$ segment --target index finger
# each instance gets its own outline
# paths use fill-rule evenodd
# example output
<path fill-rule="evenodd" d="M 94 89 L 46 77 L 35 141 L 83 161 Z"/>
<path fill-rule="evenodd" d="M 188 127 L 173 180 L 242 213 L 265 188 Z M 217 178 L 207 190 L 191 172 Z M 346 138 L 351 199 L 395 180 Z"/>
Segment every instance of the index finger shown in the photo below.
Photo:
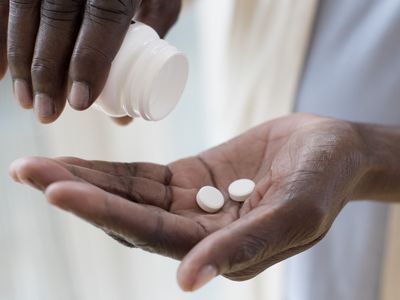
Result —
<path fill-rule="evenodd" d="M 60 157 L 55 160 L 68 164 L 98 171 L 105 173 L 114 175 L 118 176 L 131 177 L 141 177 L 146 178 L 168 185 L 172 179 L 172 175 L 171 170 L 167 166 L 151 163 L 139 162 L 133 163 L 129 163 L 86 160 L 74 157 Z"/>
<path fill-rule="evenodd" d="M 8 21 L 9 5 L 9 1 L 7 0 L 0 0 L 0 79 L 2 79 L 6 72 L 7 68 L 7 33 Z"/>
<path fill-rule="evenodd" d="M 130 202 L 118 196 L 106 192 L 92 185 L 85 183 L 69 182 L 58 182 L 49 186 L 45 193 L 50 203 L 70 212 L 85 220 L 115 233 L 119 236 L 123 236 L 130 243 L 145 250 L 178 259 L 182 258 L 192 246 L 202 238 L 202 234 L 195 222 L 190 219 L 171 214 L 161 209 Z"/>
<path fill-rule="evenodd" d="M 88 0 L 86 4 L 84 17 L 80 32 L 77 40 L 70 64 L 69 75 L 70 83 L 71 87 L 68 99 L 70 104 L 74 109 L 81 110 L 87 109 L 97 98 L 104 87 L 112 62 L 116 55 L 121 45 L 138 5 L 140 1 L 136 0 L 122 0 L 118 1 L 114 0 Z"/>

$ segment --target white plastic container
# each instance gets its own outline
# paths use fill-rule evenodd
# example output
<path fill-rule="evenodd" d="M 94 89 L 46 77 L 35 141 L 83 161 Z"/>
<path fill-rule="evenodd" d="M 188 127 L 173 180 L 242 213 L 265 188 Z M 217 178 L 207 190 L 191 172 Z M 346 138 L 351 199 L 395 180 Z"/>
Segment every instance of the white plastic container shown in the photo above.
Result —
<path fill-rule="evenodd" d="M 141 118 L 151 121 L 157 121 L 166 117 L 177 105 L 187 82 L 189 66 L 186 56 L 167 42 L 159 38 L 158 34 L 150 27 L 140 22 L 136 22 L 130 26 L 123 43 L 112 65 L 104 90 L 96 102 L 97 106 L 108 115 L 114 117 L 129 116 L 135 118 Z"/>

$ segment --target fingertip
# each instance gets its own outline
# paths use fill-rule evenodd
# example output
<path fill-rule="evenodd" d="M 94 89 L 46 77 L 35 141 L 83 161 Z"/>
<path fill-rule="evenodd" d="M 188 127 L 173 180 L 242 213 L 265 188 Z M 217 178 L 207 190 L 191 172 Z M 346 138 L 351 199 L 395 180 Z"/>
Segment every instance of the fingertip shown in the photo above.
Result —
<path fill-rule="evenodd" d="M 18 172 L 21 164 L 25 158 L 21 158 L 16 160 L 11 163 L 8 170 L 9 174 L 9 175 L 15 182 L 22 183 L 18 175 Z"/>
<path fill-rule="evenodd" d="M 56 109 L 55 101 L 49 96 L 43 93 L 40 93 L 35 95 L 33 107 L 34 105 L 34 110 L 38 120 L 43 124 L 48 124 L 54 122 L 58 117 L 58 115 Z"/>
<path fill-rule="evenodd" d="M 86 184 L 74 181 L 70 181 L 66 180 L 67 181 L 61 181 L 55 182 L 51 184 L 45 189 L 44 193 L 49 203 L 64 210 L 70 211 L 72 206 L 74 208 L 74 200 L 78 200 L 82 204 L 84 197 L 81 196 L 84 195 L 87 186 Z"/>
<path fill-rule="evenodd" d="M 196 266 L 188 262 L 182 262 L 178 269 L 177 276 L 177 280 L 180 287 L 183 291 L 188 292 L 196 291 L 204 286 L 208 283 L 213 279 L 218 276 L 218 269 L 214 265 L 208 264 L 201 266 Z"/>
<path fill-rule="evenodd" d="M 42 191 L 44 191 L 46 187 L 55 182 L 60 181 L 71 180 L 75 180 L 74 176 L 59 163 L 54 160 L 42 157 L 28 157 L 17 160 L 10 165 L 10 170 L 9 172 L 12 178 L 18 182 L 24 184 L 31 186 Z"/>
<path fill-rule="evenodd" d="M 177 277 L 179 285 L 183 291 L 194 291 L 199 289 L 205 285 L 217 276 L 226 272 L 231 268 L 230 260 L 231 250 L 234 249 L 234 244 L 231 243 L 232 237 L 232 230 L 227 230 L 225 226 L 225 229 L 217 231 L 208 236 L 202 240 L 186 254 L 179 267 Z"/>
<path fill-rule="evenodd" d="M 25 80 L 19 79 L 15 79 L 13 85 L 14 89 L 14 93 L 17 103 L 23 108 L 27 109 L 31 109 L 33 106 L 33 100 L 32 91 L 28 84 Z"/>
<path fill-rule="evenodd" d="M 73 212 L 78 215 L 84 218 L 91 215 L 93 208 L 98 204 L 97 200 L 103 196 L 98 189 L 86 183 L 69 180 L 65 180 L 63 181 L 58 181 L 48 185 L 44 192 L 48 202 L 53 205 L 57 207 L 66 211 Z"/>
<path fill-rule="evenodd" d="M 71 107 L 76 110 L 81 111 L 86 109 L 90 107 L 91 103 L 91 92 L 90 88 L 88 84 L 83 82 L 74 81 L 72 85 L 70 93 L 68 97 L 68 101 Z"/>
<path fill-rule="evenodd" d="M 68 187 L 68 182 L 64 182 L 63 181 L 59 182 L 56 182 L 49 185 L 44 192 L 46 198 L 49 203 L 55 206 L 65 209 L 62 205 L 62 199 L 63 191 L 65 190 L 66 184 Z"/>
<path fill-rule="evenodd" d="M 177 272 L 177 281 L 179 286 L 183 291 L 188 292 L 192 291 L 193 285 L 195 279 L 194 278 L 193 273 L 188 270 L 188 266 L 182 262 L 179 266 Z"/>
<path fill-rule="evenodd" d="M 36 180 L 35 175 L 37 175 L 38 166 L 36 163 L 37 158 L 29 157 L 17 160 L 10 165 L 9 174 L 16 182 L 27 185 L 39 190 L 43 190 L 45 186 L 41 180 Z"/>
<path fill-rule="evenodd" d="M 13 180 L 19 183 L 24 183 L 23 180 L 23 176 L 24 172 L 31 164 L 33 157 L 23 157 L 25 158 L 20 158 L 12 162 L 9 167 L 9 174 Z"/>

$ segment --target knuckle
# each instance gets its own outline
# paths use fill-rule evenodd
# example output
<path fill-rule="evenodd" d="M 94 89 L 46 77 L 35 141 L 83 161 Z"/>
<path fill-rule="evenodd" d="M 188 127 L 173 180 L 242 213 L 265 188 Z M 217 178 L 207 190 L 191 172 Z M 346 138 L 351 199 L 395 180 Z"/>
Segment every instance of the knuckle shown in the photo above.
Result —
<path fill-rule="evenodd" d="M 29 9 L 33 8 L 38 7 L 41 1 L 39 0 L 11 0 L 9 1 L 10 9 L 12 10 L 17 9 L 15 10 L 22 9 Z"/>
<path fill-rule="evenodd" d="M 99 63 L 102 64 L 111 65 L 112 59 L 110 55 L 105 51 L 97 47 L 92 46 L 88 44 L 83 45 L 79 45 L 75 50 L 72 56 L 71 63 L 76 66 L 81 66 L 83 69 L 96 67 Z"/>
<path fill-rule="evenodd" d="M 38 12 L 40 8 L 41 2 L 40 0 L 10 0 L 9 5 L 9 9 L 10 23 L 11 25 L 15 25 L 20 22 L 21 22 L 24 17 L 30 15 L 34 12 Z"/>
<path fill-rule="evenodd" d="M 135 163 L 123 163 L 119 165 L 123 171 L 119 173 L 125 174 L 123 173 L 125 173 L 132 177 L 136 177 L 138 165 Z M 116 164 L 115 168 L 117 169 L 118 167 Z"/>
<path fill-rule="evenodd" d="M 48 78 L 55 75 L 56 73 L 56 69 L 57 69 L 55 61 L 51 59 L 42 57 L 35 57 L 32 61 L 31 69 L 31 73 L 32 77 L 39 78 Z"/>
<path fill-rule="evenodd" d="M 76 1 L 54 1 L 46 0 L 42 2 L 41 11 L 41 17 L 42 21 L 50 24 L 59 21 L 63 22 L 66 21 L 71 21 L 76 19 L 77 15 L 81 12 L 82 8 L 83 2 L 82 0 Z"/>
<path fill-rule="evenodd" d="M 137 185 L 136 180 L 128 177 L 120 176 L 118 176 L 121 186 L 121 188 L 119 192 L 120 196 L 124 197 L 130 201 L 137 203 L 144 204 L 146 203 L 143 198 L 137 191 Z"/>
<path fill-rule="evenodd" d="M 101 0 L 90 0 L 86 2 L 86 15 L 92 20 L 101 23 L 107 22 L 118 23 L 125 23 L 129 22 L 133 16 L 138 1 L 128 0 L 117 1 Z"/>
<path fill-rule="evenodd" d="M 172 188 L 171 186 L 164 186 L 164 193 L 163 198 L 162 205 L 165 210 L 170 211 L 173 201 L 172 202 L 173 197 L 173 193 Z"/>
<path fill-rule="evenodd" d="M 26 63 L 29 57 L 29 51 L 27 51 L 21 47 L 20 42 L 17 40 L 11 37 L 9 37 L 7 44 L 8 56 L 9 60 L 14 62 L 16 63 L 20 60 L 21 60 L 25 63 Z"/>
<path fill-rule="evenodd" d="M 69 77 L 73 80 L 88 82 L 90 84 L 97 84 L 95 80 L 98 80 L 98 78 L 103 78 L 106 73 L 105 69 L 106 70 L 111 67 L 112 59 L 111 55 L 101 49 L 88 45 L 78 45 L 73 54 L 71 58 L 69 69 Z"/>

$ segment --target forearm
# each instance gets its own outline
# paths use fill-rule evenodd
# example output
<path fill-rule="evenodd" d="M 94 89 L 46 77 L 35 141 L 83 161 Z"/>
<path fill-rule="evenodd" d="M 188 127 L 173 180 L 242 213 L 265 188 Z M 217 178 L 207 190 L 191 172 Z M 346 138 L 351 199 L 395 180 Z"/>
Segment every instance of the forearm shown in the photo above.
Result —
<path fill-rule="evenodd" d="M 358 131 L 364 142 L 365 149 L 364 153 L 365 161 L 365 173 L 360 180 L 353 198 L 360 199 L 369 199 L 394 202 L 400 202 L 400 127 L 388 127 L 376 125 L 364 124 L 357 124 Z"/>

